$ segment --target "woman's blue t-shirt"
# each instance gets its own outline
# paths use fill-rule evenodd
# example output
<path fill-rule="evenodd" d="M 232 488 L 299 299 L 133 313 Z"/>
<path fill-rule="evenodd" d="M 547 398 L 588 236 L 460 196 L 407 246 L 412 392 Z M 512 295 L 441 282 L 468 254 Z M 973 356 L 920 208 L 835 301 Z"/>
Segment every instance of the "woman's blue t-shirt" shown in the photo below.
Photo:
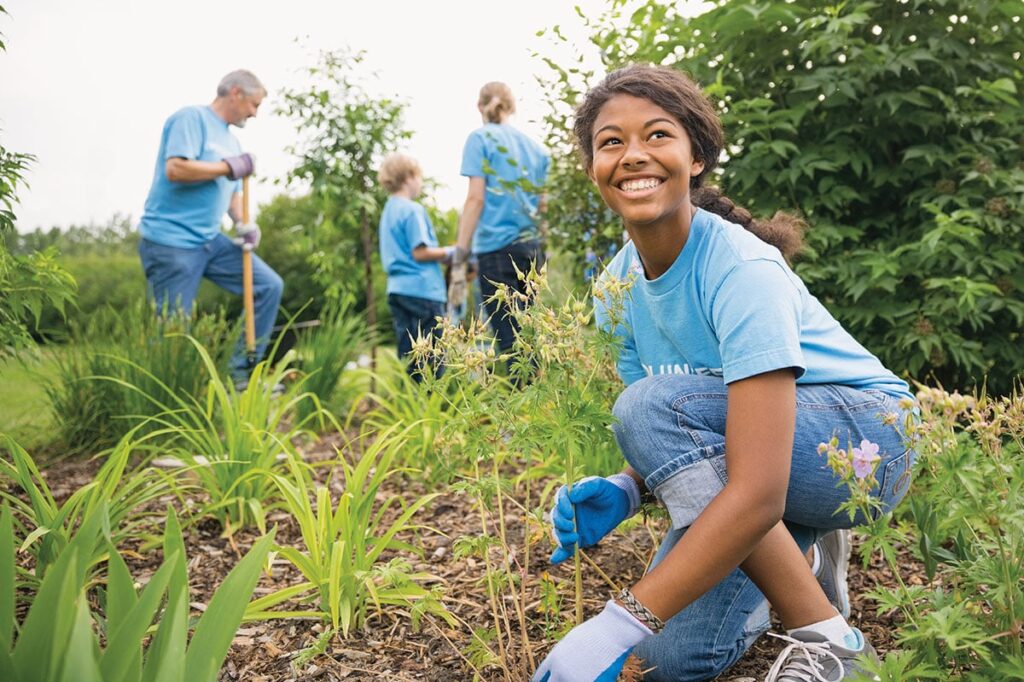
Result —
<path fill-rule="evenodd" d="M 546 180 L 550 157 L 543 147 L 510 125 L 489 123 L 471 133 L 464 146 L 461 169 L 462 176 L 485 178 L 485 203 L 473 239 L 473 253 L 486 253 L 495 251 L 526 236 L 536 236 L 536 216 L 540 201 L 540 189 Z"/>
<path fill-rule="evenodd" d="M 647 280 L 634 244 L 629 241 L 612 260 L 598 283 L 598 289 L 611 278 L 635 280 L 625 298 L 622 323 L 614 330 L 625 342 L 617 368 L 626 385 L 653 374 L 685 373 L 721 376 L 726 384 L 777 369 L 793 368 L 799 384 L 838 384 L 912 398 L 909 387 L 845 331 L 790 268 L 778 250 L 740 226 L 699 208 L 693 218 L 688 239 L 671 268 L 655 280 Z M 608 309 L 599 296 L 595 306 L 598 325 L 608 329 L 610 325 Z"/>

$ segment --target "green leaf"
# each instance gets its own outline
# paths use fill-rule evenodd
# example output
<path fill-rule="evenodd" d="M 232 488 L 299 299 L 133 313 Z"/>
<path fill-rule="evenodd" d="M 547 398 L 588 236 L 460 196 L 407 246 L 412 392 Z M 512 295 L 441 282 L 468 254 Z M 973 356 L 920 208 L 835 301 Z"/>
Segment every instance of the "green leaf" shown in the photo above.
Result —
<path fill-rule="evenodd" d="M 207 609 L 200 620 L 190 643 L 186 657 L 186 679 L 190 682 L 216 682 L 217 676 L 259 577 L 263 563 L 273 544 L 274 530 L 260 539 L 227 576 L 208 603 Z"/>
<path fill-rule="evenodd" d="M 5 654 L 10 651 L 14 629 L 16 596 L 15 589 L 16 582 L 15 575 L 15 555 L 12 516 L 9 507 L 5 504 L 0 512 L 0 650 Z"/>
<path fill-rule="evenodd" d="M 97 643 L 92 628 L 92 622 L 87 598 L 82 592 L 72 607 L 75 614 L 74 624 L 66 650 L 62 651 L 60 661 L 63 671 L 59 679 L 63 682 L 104 682 L 111 679 L 103 676 L 96 660 Z"/>

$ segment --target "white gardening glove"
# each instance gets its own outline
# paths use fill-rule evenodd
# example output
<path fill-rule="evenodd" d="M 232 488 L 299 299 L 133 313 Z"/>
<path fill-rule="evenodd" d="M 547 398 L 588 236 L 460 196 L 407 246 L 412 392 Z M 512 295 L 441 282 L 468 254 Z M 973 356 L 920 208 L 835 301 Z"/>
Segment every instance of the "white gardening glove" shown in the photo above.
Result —
<path fill-rule="evenodd" d="M 615 682 L 631 650 L 643 640 L 655 633 L 613 600 L 609 600 L 601 613 L 572 629 L 554 648 L 544 660 L 532 678 L 530 682 Z"/>
<path fill-rule="evenodd" d="M 460 317 L 464 308 L 466 300 L 466 280 L 467 266 L 465 261 L 459 263 L 454 261 L 453 257 L 453 264 L 450 269 L 450 277 L 449 286 L 447 294 L 447 309 L 449 318 L 456 318 Z"/>
<path fill-rule="evenodd" d="M 235 238 L 232 241 L 237 245 L 247 250 L 255 249 L 259 245 L 261 238 L 261 232 L 259 226 L 254 222 L 245 223 L 239 222 L 234 223 Z"/>

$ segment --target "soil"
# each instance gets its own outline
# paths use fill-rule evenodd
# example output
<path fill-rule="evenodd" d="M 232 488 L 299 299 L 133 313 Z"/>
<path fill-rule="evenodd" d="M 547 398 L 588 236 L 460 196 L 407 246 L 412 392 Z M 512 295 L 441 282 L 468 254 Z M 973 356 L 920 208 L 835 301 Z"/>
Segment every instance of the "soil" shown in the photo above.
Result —
<path fill-rule="evenodd" d="M 275 620 L 243 624 L 237 633 L 220 676 L 220 681 L 279 682 L 298 680 L 418 680 L 444 682 L 479 679 L 525 682 L 528 661 L 538 662 L 559 637 L 534 624 L 528 632 L 528 657 L 516 624 L 507 653 L 511 675 L 508 679 L 498 667 L 484 668 L 478 678 L 465 662 L 473 640 L 466 626 L 451 627 L 439 619 L 426 617 L 418 630 L 413 630 L 406 612 L 393 609 L 370 617 L 364 630 L 344 638 L 330 637 L 322 654 L 299 657 L 299 652 L 323 640 L 324 623 L 310 620 Z M 453 557 L 452 542 L 463 535 L 475 536 L 480 533 L 480 517 L 468 496 L 444 492 L 416 517 L 427 529 L 403 538 L 423 551 L 422 556 L 408 556 L 416 569 L 431 573 L 445 589 L 445 605 L 467 626 L 485 628 L 493 625 L 481 559 Z M 197 617 L 219 583 L 259 535 L 244 529 L 227 538 L 217 523 L 205 518 L 186 527 L 193 615 Z M 877 615 L 875 605 L 862 594 L 879 584 L 892 584 L 894 578 L 879 559 L 863 569 L 855 546 L 849 581 L 852 604 L 851 622 L 861 628 L 881 654 L 891 648 L 897 624 L 891 617 Z M 652 533 L 641 525 L 625 533 L 615 533 L 587 554 L 616 585 L 627 585 L 638 580 L 655 548 Z M 562 618 L 550 620 L 562 623 L 573 614 L 573 567 L 548 565 L 545 540 L 534 545 L 526 574 L 526 603 L 534 622 L 541 621 L 539 577 L 545 573 L 560 586 Z M 776 639 L 762 636 L 738 663 L 716 680 L 737 682 L 761 681 L 782 646 Z M 44 474 L 59 501 L 90 480 L 98 466 L 94 461 L 66 461 L 50 464 Z M 585 564 L 583 575 L 584 612 L 588 617 L 601 609 L 612 589 L 596 569 Z M 161 563 L 160 549 L 140 553 L 128 547 L 123 553 L 137 581 L 145 582 Z M 276 560 L 270 576 L 263 575 L 256 591 L 257 597 L 298 581 L 298 574 L 287 562 Z M 289 515 L 272 511 L 267 525 L 277 525 L 277 542 L 300 546 L 298 528 Z M 412 501 L 428 492 L 422 482 L 394 478 L 383 494 Z M 328 437 L 303 452 L 310 461 L 331 459 L 339 439 Z M 927 580 L 921 566 L 905 551 L 901 557 L 905 581 L 922 585 Z M 508 538 L 523 538 L 522 518 L 512 506 L 507 508 Z M 633 660 L 620 679 L 634 681 L 642 679 Z M 501 594 L 510 613 L 518 595 Z M 320 467 L 318 476 L 327 477 L 327 467 Z M 154 508 L 155 521 L 162 511 Z"/>

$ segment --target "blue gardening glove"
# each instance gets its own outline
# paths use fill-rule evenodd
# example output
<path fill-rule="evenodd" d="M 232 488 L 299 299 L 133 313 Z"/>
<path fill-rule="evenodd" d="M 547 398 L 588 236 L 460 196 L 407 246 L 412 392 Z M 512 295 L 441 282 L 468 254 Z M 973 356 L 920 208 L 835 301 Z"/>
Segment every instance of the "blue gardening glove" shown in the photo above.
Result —
<path fill-rule="evenodd" d="M 557 564 L 571 557 L 577 544 L 585 548 L 596 544 L 623 521 L 636 513 L 640 505 L 640 491 L 636 482 L 629 474 L 619 473 L 606 478 L 596 477 L 587 477 L 575 483 L 570 491 L 563 485 L 556 493 L 551 515 L 553 535 L 558 546 L 550 558 L 551 563 Z"/>
<path fill-rule="evenodd" d="M 259 245 L 261 238 L 261 231 L 258 225 L 254 222 L 244 223 L 239 222 L 234 224 L 234 229 L 236 236 L 232 241 L 237 245 L 247 250 L 255 249 Z"/>
<path fill-rule="evenodd" d="M 572 629 L 554 648 L 544 660 L 532 678 L 530 682 L 615 682 L 631 650 L 653 632 L 613 600 L 609 600 L 601 613 Z"/>
<path fill-rule="evenodd" d="M 238 156 L 228 157 L 222 159 L 228 166 L 229 170 L 228 177 L 232 180 L 236 180 L 241 179 L 250 175 L 254 172 L 255 157 L 249 153 L 244 153 Z"/>

